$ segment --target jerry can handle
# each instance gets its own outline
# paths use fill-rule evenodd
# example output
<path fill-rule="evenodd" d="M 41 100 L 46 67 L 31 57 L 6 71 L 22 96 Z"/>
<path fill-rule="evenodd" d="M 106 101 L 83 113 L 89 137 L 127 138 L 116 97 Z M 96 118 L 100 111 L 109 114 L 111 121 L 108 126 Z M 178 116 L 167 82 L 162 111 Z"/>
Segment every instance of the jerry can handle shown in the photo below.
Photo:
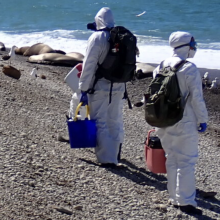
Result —
<path fill-rule="evenodd" d="M 146 143 L 146 146 L 150 146 L 149 145 L 150 134 L 156 130 L 154 129 L 153 129 L 149 131 L 148 132 Z"/>

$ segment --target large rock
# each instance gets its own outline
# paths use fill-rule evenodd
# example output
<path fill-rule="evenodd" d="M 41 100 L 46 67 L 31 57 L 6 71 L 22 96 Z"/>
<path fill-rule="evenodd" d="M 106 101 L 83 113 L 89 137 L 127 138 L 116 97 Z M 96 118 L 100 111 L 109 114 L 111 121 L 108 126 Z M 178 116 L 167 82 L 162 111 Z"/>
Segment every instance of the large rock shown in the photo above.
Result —
<path fill-rule="evenodd" d="M 21 75 L 21 72 L 15 68 L 9 65 L 4 65 L 2 71 L 4 74 L 10 77 L 17 79 L 19 79 Z"/>

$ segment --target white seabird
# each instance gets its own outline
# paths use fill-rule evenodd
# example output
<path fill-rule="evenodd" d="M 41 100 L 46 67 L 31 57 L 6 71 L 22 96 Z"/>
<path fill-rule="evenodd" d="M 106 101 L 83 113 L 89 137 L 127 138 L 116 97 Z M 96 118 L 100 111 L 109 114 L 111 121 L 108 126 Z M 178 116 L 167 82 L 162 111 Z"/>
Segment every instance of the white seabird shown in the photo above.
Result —
<path fill-rule="evenodd" d="M 147 12 L 145 11 L 140 14 L 136 15 L 137 17 L 141 16 Z"/>
<path fill-rule="evenodd" d="M 219 88 L 220 86 L 220 82 L 218 77 L 216 77 L 215 80 L 217 88 Z"/>
<path fill-rule="evenodd" d="M 30 75 L 32 79 L 36 79 L 37 77 L 37 68 L 33 68 L 30 74 Z"/>
<path fill-rule="evenodd" d="M 11 61 L 15 59 L 16 56 L 15 51 L 16 46 L 12 46 L 12 47 L 8 55 L 2 56 L 2 59 L 5 60 L 9 60 L 9 64 L 11 64 Z"/>
<path fill-rule="evenodd" d="M 205 86 L 210 86 L 212 82 L 211 83 L 209 72 L 206 72 L 204 75 L 203 79 L 204 79 Z"/>
<path fill-rule="evenodd" d="M 217 92 L 218 87 L 219 83 L 218 77 L 216 77 L 214 81 L 213 79 L 211 86 L 210 85 L 210 90 L 213 92 Z"/>

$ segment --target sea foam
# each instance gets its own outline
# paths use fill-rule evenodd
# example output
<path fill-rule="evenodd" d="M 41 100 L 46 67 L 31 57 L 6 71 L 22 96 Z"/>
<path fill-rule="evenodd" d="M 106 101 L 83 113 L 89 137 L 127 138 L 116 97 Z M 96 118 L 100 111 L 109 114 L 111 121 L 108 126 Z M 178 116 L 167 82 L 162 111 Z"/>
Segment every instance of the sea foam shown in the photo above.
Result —
<path fill-rule="evenodd" d="M 69 30 L 53 30 L 55 31 L 34 32 L 22 34 L 15 34 L 7 32 L 0 32 L 0 41 L 4 43 L 7 48 L 9 48 L 16 44 L 17 47 L 30 46 L 37 43 L 44 43 L 48 45 L 54 49 L 58 49 L 67 52 L 79 52 L 83 54 L 86 52 L 87 40 L 91 34 L 91 31 Z M 136 60 L 140 62 L 150 63 L 154 63 L 158 64 L 167 57 L 172 56 L 172 49 L 166 42 L 161 40 L 158 38 L 143 37 L 137 36 L 138 40 L 138 46 L 140 51 L 140 55 Z M 199 48 L 194 58 L 193 59 L 189 59 L 197 65 L 197 67 L 201 68 L 220 69 L 219 61 L 220 59 L 220 51 L 218 50 L 219 44 L 214 45 L 210 43 L 210 47 L 215 49 L 207 49 Z"/>

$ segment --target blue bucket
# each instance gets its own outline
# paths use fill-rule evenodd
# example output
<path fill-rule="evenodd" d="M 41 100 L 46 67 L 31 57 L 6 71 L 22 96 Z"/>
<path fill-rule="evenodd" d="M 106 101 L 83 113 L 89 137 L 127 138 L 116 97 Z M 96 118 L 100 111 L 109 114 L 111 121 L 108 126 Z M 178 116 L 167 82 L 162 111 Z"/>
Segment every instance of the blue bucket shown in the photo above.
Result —
<path fill-rule="evenodd" d="M 67 123 L 68 127 L 70 144 L 71 148 L 92 148 L 96 147 L 97 130 L 96 125 L 96 121 L 94 120 L 89 120 L 88 118 L 89 110 L 88 106 L 86 106 L 87 110 L 87 115 L 85 119 L 86 120 L 78 120 L 76 116 L 77 116 L 80 106 L 81 108 L 82 103 L 80 103 L 77 108 L 76 110 L 76 114 L 74 120 L 68 120 Z"/>

